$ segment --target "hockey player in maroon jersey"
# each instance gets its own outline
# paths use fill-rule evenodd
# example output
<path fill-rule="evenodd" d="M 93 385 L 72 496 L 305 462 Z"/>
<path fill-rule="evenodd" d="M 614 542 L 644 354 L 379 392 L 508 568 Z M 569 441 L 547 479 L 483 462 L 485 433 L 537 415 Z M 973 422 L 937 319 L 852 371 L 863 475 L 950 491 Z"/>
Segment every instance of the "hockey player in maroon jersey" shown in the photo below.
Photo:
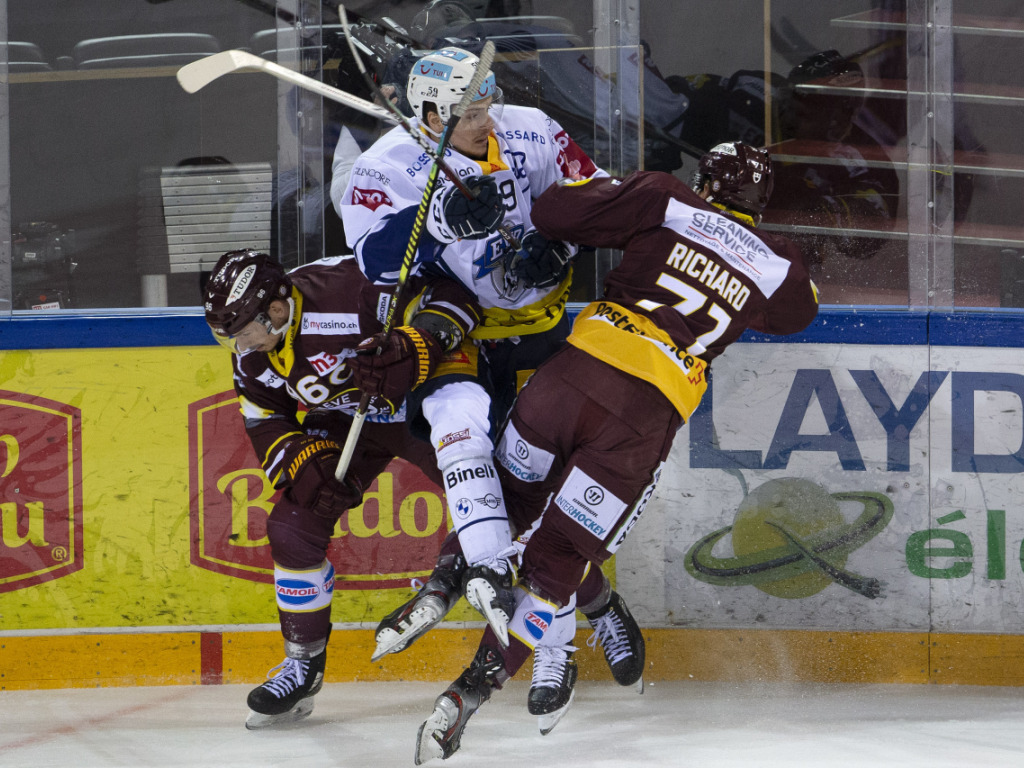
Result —
<path fill-rule="evenodd" d="M 356 355 L 359 343 L 381 331 L 393 289 L 370 284 L 351 257 L 326 258 L 287 273 L 271 257 L 248 249 L 225 253 L 214 268 L 204 290 L 205 316 L 217 340 L 233 351 L 234 383 L 248 435 L 269 481 L 284 492 L 269 515 L 267 531 L 275 568 L 274 579 L 286 657 L 269 680 L 249 693 L 249 729 L 293 721 L 312 713 L 314 697 L 323 683 L 335 570 L 326 556 L 334 526 L 345 511 L 361 503 L 363 491 L 396 455 L 415 464 L 440 488 L 442 483 L 430 443 L 412 437 L 406 426 L 403 394 L 428 377 L 447 351 L 457 348 L 478 320 L 476 304 L 458 284 L 442 279 L 407 288 L 405 296 L 416 296 L 410 324 L 393 329 L 379 355 Z M 390 383 L 371 401 L 357 451 L 342 483 L 335 478 L 335 469 L 364 388 L 381 390 L 374 378 L 386 373 Z M 300 424 L 300 405 L 308 411 Z"/>
<path fill-rule="evenodd" d="M 817 316 L 817 297 L 804 256 L 789 238 L 755 230 L 773 187 L 769 153 L 741 143 L 719 144 L 701 159 L 692 189 L 666 173 L 638 172 L 620 180 L 599 178 L 548 187 L 533 206 L 532 222 L 548 238 L 623 250 L 622 262 L 605 279 L 605 295 L 582 310 L 565 347 L 543 363 L 521 392 L 495 452 L 511 522 L 520 531 L 541 518 L 524 551 L 508 649 L 487 628 L 471 665 L 436 700 L 434 709 L 417 736 L 416 764 L 452 755 L 458 748 L 467 720 L 491 694 L 516 673 L 550 625 L 550 618 L 577 588 L 588 566 L 602 564 L 618 549 L 649 501 L 677 431 L 696 409 L 705 390 L 708 364 L 748 328 L 772 334 L 796 333 Z"/>
<path fill-rule="evenodd" d="M 452 133 L 447 163 L 470 185 L 480 183 L 481 195 L 471 202 L 446 182 L 439 186 L 420 243 L 415 271 L 437 271 L 456 279 L 474 294 L 482 309 L 482 321 L 465 347 L 465 366 L 450 366 L 409 397 L 410 422 L 430 435 L 445 477 L 451 523 L 459 536 L 441 554 L 435 571 L 414 597 L 381 619 L 373 659 L 403 650 L 442 619 L 463 593 L 502 637 L 514 603 L 515 555 L 518 545 L 510 531 L 493 455 L 493 433 L 504 420 L 519 386 L 540 362 L 562 346 L 571 326 L 564 309 L 571 282 L 569 263 L 576 248 L 532 232 L 529 213 L 534 197 L 560 178 L 605 176 L 558 125 L 538 109 L 500 104 L 500 90 L 491 73 Z M 420 145 L 399 127 L 386 134 L 354 163 L 347 188 L 337 201 L 353 251 L 365 273 L 379 284 L 393 281 L 431 170 Z M 423 133 L 438 139 L 476 69 L 478 57 L 462 49 L 446 48 L 421 56 L 407 82 L 406 95 Z M 565 604 L 537 649 L 528 707 L 546 733 L 567 710 L 575 679 L 575 604 Z M 628 687 L 641 679 L 644 652 L 642 638 L 621 598 L 606 589 L 603 575 L 596 569 L 580 592 L 601 600 L 581 606 L 596 629 L 592 643 L 599 643 L 618 681 Z M 502 223 L 521 238 L 522 252 L 516 254 L 496 228 Z"/>

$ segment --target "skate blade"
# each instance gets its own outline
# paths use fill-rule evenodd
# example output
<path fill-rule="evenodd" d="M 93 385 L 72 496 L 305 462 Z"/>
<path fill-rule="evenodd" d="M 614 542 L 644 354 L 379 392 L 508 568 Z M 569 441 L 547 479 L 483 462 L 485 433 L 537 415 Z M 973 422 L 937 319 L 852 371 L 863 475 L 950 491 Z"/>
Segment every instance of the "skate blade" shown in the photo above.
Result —
<path fill-rule="evenodd" d="M 245 724 L 247 730 L 257 730 L 294 723 L 307 717 L 312 713 L 314 706 L 314 700 L 312 696 L 301 700 L 290 711 L 277 715 L 265 715 L 251 710 Z"/>
<path fill-rule="evenodd" d="M 414 761 L 417 766 L 435 759 L 443 759 L 444 753 L 443 748 L 436 738 L 437 734 L 444 732 L 447 727 L 447 719 L 442 711 L 435 710 L 429 718 L 421 725 L 417 735 L 417 746 Z"/>
<path fill-rule="evenodd" d="M 497 637 L 503 648 L 507 648 L 509 644 L 507 623 L 508 625 L 509 618 L 505 616 L 504 611 L 496 611 L 492 605 L 492 601 L 496 595 L 492 588 L 482 580 L 477 583 L 471 581 L 466 587 L 466 600 L 477 610 L 482 614 L 490 627 Z"/>
<path fill-rule="evenodd" d="M 376 647 L 370 662 L 375 662 L 387 654 L 400 652 L 410 645 L 438 622 L 434 620 L 433 613 L 429 608 L 422 608 L 412 611 L 403 623 L 407 628 L 400 634 L 396 629 L 389 627 L 380 631 L 376 638 Z"/>
<path fill-rule="evenodd" d="M 538 716 L 538 725 L 541 735 L 546 735 L 551 732 L 568 711 L 572 704 L 575 696 L 575 690 L 573 690 L 567 703 L 560 708 L 550 713 Z"/>
<path fill-rule="evenodd" d="M 644 692 L 644 681 L 642 675 L 632 686 L 635 692 L 642 695 Z"/>

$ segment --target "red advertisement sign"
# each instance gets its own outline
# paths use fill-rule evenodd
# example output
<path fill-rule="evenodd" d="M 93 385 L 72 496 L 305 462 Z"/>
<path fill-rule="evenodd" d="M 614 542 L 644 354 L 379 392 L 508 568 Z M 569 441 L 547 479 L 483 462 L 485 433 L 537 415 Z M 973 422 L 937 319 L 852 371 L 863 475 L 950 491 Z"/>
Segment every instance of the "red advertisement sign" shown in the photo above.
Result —
<path fill-rule="evenodd" d="M 265 478 L 247 437 L 234 392 L 222 392 L 189 405 L 191 563 L 211 571 L 257 582 L 273 583 L 273 565 L 266 533 L 266 520 L 278 496 Z M 335 529 L 328 555 L 336 570 L 336 589 L 370 589 L 408 587 L 411 578 L 429 574 L 448 528 L 441 491 L 414 466 L 395 459 L 368 489 L 362 505 L 344 514 Z"/>
<path fill-rule="evenodd" d="M 29 587 L 67 575 L 83 568 L 83 525 L 81 447 L 81 412 L 68 404 L 0 389 L 0 593 Z"/>

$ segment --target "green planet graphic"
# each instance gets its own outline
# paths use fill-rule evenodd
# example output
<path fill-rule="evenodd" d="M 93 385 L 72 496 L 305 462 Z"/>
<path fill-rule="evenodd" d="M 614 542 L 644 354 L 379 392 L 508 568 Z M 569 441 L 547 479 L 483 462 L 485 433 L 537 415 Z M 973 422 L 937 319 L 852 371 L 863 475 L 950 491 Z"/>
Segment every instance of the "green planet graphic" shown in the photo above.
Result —
<path fill-rule="evenodd" d="M 766 482 L 747 495 L 739 506 L 733 524 L 702 537 L 687 552 L 685 566 L 690 575 L 703 582 L 723 586 L 753 586 L 767 594 L 782 598 L 797 599 L 813 596 L 835 582 L 872 600 L 882 592 L 881 581 L 845 570 L 848 556 L 883 530 L 893 517 L 893 502 L 884 494 L 866 491 L 830 493 L 819 485 L 801 478 L 784 478 Z M 840 509 L 840 501 L 858 501 L 864 508 L 855 520 L 847 522 Z M 733 557 L 718 557 L 712 553 L 717 543 L 731 533 Z"/>

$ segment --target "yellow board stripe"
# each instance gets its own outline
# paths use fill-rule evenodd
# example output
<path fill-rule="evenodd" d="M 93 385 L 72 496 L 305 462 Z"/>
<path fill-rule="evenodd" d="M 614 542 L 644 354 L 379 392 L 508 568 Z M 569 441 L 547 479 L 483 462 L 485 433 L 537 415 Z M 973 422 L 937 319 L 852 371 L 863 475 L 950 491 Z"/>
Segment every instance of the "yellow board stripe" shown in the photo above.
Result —
<path fill-rule="evenodd" d="M 1024 686 L 1024 635 L 746 630 L 644 629 L 647 646 L 646 681 L 679 680 L 755 682 L 895 683 Z M 283 640 L 276 631 L 216 633 L 206 632 L 15 636 L 0 638 L 0 690 L 197 684 L 206 682 L 258 684 L 283 657 Z M 372 663 L 373 630 L 335 630 L 328 647 L 327 682 L 418 681 L 451 682 L 473 658 L 482 630 L 438 628 L 419 639 L 414 647 Z M 577 657 L 581 679 L 606 681 L 612 679 L 600 651 L 585 646 L 590 628 L 580 628 Z M 220 649 L 202 648 L 210 639 L 221 641 Z M 516 678 L 529 679 L 529 662 Z M 223 668 L 210 669 L 211 658 Z"/>

